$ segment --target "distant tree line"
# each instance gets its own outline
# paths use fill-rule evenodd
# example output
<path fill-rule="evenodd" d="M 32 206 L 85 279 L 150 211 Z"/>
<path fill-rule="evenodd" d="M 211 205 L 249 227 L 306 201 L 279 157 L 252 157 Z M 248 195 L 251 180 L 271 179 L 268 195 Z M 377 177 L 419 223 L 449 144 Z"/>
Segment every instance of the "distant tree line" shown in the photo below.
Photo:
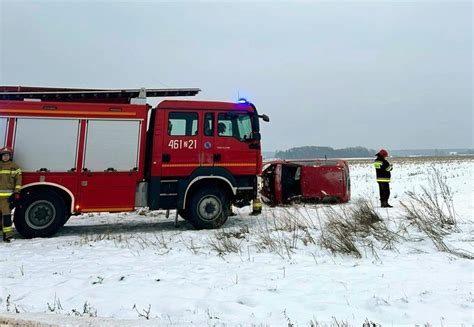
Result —
<path fill-rule="evenodd" d="M 462 148 L 452 148 L 450 149 L 421 149 L 399 150 L 392 150 L 390 155 L 397 156 L 409 156 L 413 155 L 424 156 L 441 156 L 464 155 L 474 155 L 474 149 Z"/>
<path fill-rule="evenodd" d="M 325 158 L 351 158 L 372 157 L 375 155 L 376 151 L 372 149 L 368 149 L 364 147 L 351 147 L 340 149 L 333 149 L 332 147 L 312 146 L 306 146 L 302 147 L 297 147 L 282 151 L 276 151 L 275 157 L 281 159 L 300 159 Z"/>

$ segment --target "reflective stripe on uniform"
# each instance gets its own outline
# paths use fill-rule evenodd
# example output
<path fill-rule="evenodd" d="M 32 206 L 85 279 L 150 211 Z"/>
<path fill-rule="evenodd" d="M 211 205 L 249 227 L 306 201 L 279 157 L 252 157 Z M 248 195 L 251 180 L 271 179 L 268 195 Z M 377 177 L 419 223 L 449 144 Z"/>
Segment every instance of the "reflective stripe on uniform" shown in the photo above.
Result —
<path fill-rule="evenodd" d="M 9 226 L 10 227 L 5 227 L 1 228 L 3 229 L 3 233 L 12 233 L 13 231 L 13 227 Z"/>
<path fill-rule="evenodd" d="M 0 192 L 0 197 L 8 197 L 12 195 L 14 193 L 10 191 L 11 192 Z"/>
<path fill-rule="evenodd" d="M 13 170 L 5 170 L 7 169 L 0 170 L 0 174 L 10 174 L 17 175 L 22 173 L 21 169 L 17 168 L 19 169 Z"/>
<path fill-rule="evenodd" d="M 373 164 L 376 169 L 380 169 L 383 163 L 380 161 L 375 161 Z"/>
<path fill-rule="evenodd" d="M 390 164 L 386 169 L 386 171 L 391 171 L 393 168 L 392 164 L 391 166 Z"/>
<path fill-rule="evenodd" d="M 390 182 L 390 178 L 377 178 L 377 182 Z"/>

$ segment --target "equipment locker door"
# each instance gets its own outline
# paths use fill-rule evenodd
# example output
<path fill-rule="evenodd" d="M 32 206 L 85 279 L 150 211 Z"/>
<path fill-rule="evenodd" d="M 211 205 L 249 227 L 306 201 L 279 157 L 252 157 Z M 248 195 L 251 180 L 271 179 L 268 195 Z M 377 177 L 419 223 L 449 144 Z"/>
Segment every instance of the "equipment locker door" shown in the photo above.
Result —
<path fill-rule="evenodd" d="M 139 178 L 138 169 L 139 165 L 140 137 L 142 122 L 138 120 L 90 120 L 84 123 L 84 139 L 82 167 L 79 183 L 80 194 L 78 204 L 83 212 L 94 211 L 129 211 L 134 209 L 136 184 Z"/>

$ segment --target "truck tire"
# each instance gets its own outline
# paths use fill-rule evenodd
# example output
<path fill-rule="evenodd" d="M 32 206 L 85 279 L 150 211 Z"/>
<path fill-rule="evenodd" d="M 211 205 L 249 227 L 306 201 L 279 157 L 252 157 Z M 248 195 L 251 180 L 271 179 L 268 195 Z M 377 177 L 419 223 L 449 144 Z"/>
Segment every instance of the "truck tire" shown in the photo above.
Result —
<path fill-rule="evenodd" d="M 203 187 L 202 189 L 198 189 L 192 196 L 190 201 L 189 212 L 190 223 L 197 229 L 212 229 L 221 227 L 226 221 L 228 217 L 229 205 L 229 198 L 227 193 L 217 187 Z"/>
<path fill-rule="evenodd" d="M 63 222 L 62 222 L 60 227 L 63 227 L 68 221 L 71 217 L 71 213 L 67 213 L 65 216 L 65 218 Z"/>
<path fill-rule="evenodd" d="M 63 226 L 67 217 L 67 210 L 64 200 L 56 193 L 52 191 L 41 191 L 43 192 L 31 193 L 22 200 L 21 207 L 16 210 L 14 217 L 14 222 L 16 230 L 23 236 L 26 238 L 41 237 L 48 237 L 53 235 L 57 232 L 59 228 Z"/>
<path fill-rule="evenodd" d="M 181 216 L 184 220 L 189 220 L 189 214 L 187 210 L 182 209 L 178 209 L 178 213 L 180 217 Z"/>

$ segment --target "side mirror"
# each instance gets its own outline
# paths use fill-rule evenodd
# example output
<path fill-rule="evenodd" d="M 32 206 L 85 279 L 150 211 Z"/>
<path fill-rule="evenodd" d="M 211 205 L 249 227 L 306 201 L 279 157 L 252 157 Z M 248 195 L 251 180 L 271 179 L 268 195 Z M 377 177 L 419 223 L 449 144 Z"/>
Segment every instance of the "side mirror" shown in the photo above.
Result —
<path fill-rule="evenodd" d="M 262 118 L 264 120 L 262 121 L 269 122 L 270 120 L 270 119 L 267 115 L 263 114 L 258 116 L 260 117 L 258 118 Z"/>

